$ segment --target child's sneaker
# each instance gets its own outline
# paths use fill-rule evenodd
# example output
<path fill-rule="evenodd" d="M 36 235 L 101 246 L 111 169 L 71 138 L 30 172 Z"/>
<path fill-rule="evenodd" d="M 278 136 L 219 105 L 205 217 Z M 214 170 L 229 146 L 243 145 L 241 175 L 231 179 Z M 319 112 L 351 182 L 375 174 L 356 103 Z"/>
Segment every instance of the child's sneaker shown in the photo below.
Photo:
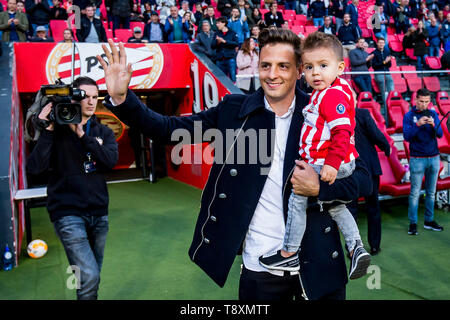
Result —
<path fill-rule="evenodd" d="M 370 254 L 365 250 L 361 243 L 357 243 L 352 256 L 351 261 L 349 274 L 349 278 L 353 280 L 361 277 L 365 275 L 370 264 L 371 258 Z"/>
<path fill-rule="evenodd" d="M 300 268 L 298 253 L 286 258 L 281 255 L 281 250 L 276 251 L 278 252 L 262 256 L 259 259 L 260 264 L 266 268 L 271 270 L 294 271 L 298 271 Z"/>

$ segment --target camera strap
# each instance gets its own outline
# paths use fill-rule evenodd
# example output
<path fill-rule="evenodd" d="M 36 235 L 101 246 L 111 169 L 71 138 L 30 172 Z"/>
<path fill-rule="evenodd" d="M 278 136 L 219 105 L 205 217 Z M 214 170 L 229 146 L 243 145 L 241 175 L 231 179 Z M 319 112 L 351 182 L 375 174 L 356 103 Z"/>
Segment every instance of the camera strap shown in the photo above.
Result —
<path fill-rule="evenodd" d="M 92 161 L 90 152 L 87 152 L 86 155 L 87 159 L 88 160 L 83 163 L 85 173 L 91 173 L 96 171 L 96 165 L 95 161 Z M 91 118 L 87 121 L 86 125 L 86 129 L 85 133 L 88 137 L 90 133 Z"/>

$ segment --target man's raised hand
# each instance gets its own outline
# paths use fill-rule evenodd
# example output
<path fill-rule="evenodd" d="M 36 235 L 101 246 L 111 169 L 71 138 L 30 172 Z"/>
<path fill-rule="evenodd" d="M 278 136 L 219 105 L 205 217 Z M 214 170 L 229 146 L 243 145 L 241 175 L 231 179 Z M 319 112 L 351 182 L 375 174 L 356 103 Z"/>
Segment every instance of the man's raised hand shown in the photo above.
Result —
<path fill-rule="evenodd" d="M 110 47 L 111 52 L 104 43 L 102 46 L 103 50 L 107 58 L 108 63 L 99 55 L 96 56 L 102 67 L 105 73 L 105 83 L 109 94 L 115 104 L 120 104 L 125 101 L 128 88 L 131 79 L 132 71 L 131 63 L 126 64 L 126 55 L 124 47 L 122 43 L 119 43 L 119 49 L 118 51 L 114 43 L 111 39 L 108 39 L 108 43 Z"/>

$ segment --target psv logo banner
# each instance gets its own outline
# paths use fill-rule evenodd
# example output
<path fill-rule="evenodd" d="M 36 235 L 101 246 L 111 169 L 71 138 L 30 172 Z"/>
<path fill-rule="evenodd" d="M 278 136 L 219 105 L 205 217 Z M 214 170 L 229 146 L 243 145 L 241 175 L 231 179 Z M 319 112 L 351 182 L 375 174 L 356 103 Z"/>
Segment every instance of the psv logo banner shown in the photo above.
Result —
<path fill-rule="evenodd" d="M 100 54 L 107 62 L 107 59 L 100 44 L 82 43 L 69 44 L 61 43 L 56 45 L 48 56 L 46 63 L 46 76 L 49 83 L 53 83 L 60 78 L 64 83 L 69 84 L 78 76 L 87 76 L 95 80 L 99 86 L 100 90 L 106 90 L 106 88 L 103 69 L 95 56 Z M 158 44 L 141 44 L 137 45 L 124 44 L 126 55 L 127 53 L 127 63 L 131 63 L 133 72 L 130 84 L 130 88 L 139 89 L 145 89 L 152 88 L 161 75 L 164 64 L 164 56 Z"/>

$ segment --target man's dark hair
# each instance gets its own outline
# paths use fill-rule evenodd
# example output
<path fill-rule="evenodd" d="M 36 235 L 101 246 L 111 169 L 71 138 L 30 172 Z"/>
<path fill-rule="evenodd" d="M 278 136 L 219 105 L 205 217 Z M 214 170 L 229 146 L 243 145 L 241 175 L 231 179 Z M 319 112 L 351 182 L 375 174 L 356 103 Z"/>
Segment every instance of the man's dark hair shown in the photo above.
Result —
<path fill-rule="evenodd" d="M 80 76 L 82 77 L 79 77 L 73 81 L 72 86 L 75 88 L 80 88 L 81 85 L 92 85 L 97 87 L 97 90 L 99 90 L 99 88 L 96 82 L 91 78 L 84 76 Z"/>
<path fill-rule="evenodd" d="M 425 88 L 422 88 L 417 91 L 417 97 L 422 96 L 422 97 L 426 97 L 431 96 L 431 94 L 429 90 Z"/>
<path fill-rule="evenodd" d="M 377 43 L 380 39 L 381 40 L 385 41 L 384 37 L 377 37 Z"/>
<path fill-rule="evenodd" d="M 228 22 L 227 18 L 222 16 L 220 17 L 216 20 L 216 24 L 217 22 L 224 23 L 226 27 L 228 23 Z"/>
<path fill-rule="evenodd" d="M 335 56 L 338 61 L 343 61 L 343 48 L 342 44 L 338 38 L 335 35 L 327 34 L 317 31 L 308 35 L 308 36 L 303 42 L 301 48 L 301 52 L 309 51 L 314 50 L 318 48 L 325 48 L 330 49 L 334 52 Z"/>
<path fill-rule="evenodd" d="M 361 36 L 361 38 L 360 36 L 357 40 L 358 43 L 361 39 L 364 40 L 365 40 L 365 38 Z"/>
<path fill-rule="evenodd" d="M 261 53 L 264 46 L 272 44 L 287 44 L 292 46 L 294 50 L 295 54 L 295 58 L 297 66 L 300 66 L 301 62 L 301 50 L 300 45 L 301 41 L 299 37 L 292 31 L 288 29 L 276 28 L 271 29 L 267 28 L 262 30 L 258 37 L 258 44 Z"/>

